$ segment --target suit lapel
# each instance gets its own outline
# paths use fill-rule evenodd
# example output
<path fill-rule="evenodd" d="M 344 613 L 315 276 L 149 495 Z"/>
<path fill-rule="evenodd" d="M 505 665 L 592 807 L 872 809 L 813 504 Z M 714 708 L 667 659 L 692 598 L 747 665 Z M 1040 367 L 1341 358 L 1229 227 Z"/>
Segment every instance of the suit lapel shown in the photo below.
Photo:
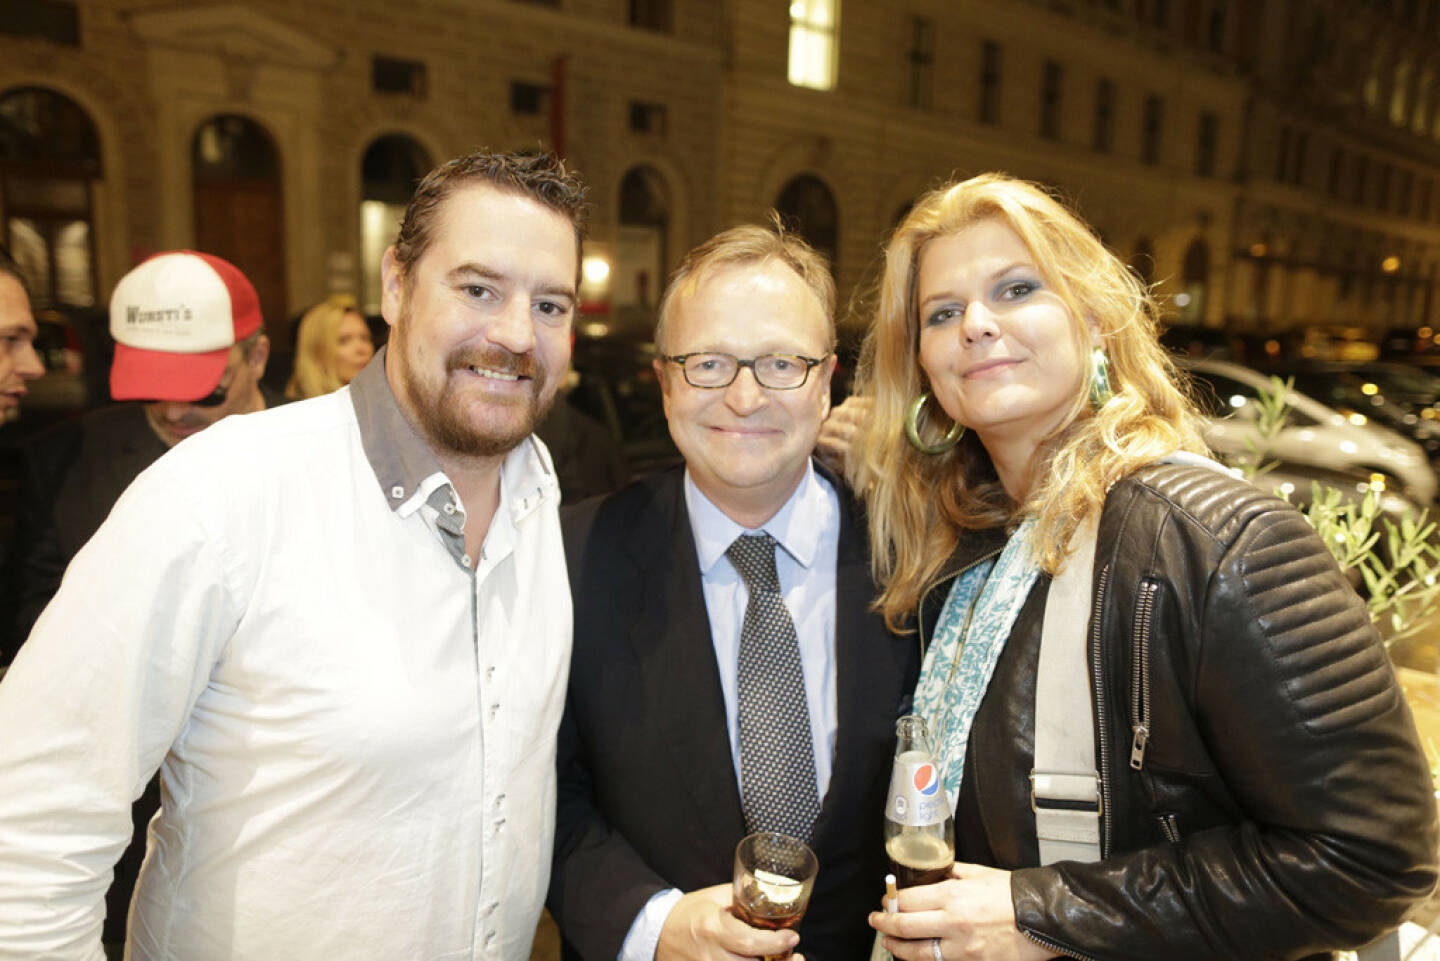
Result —
<path fill-rule="evenodd" d="M 876 749 L 883 751 L 892 734 L 894 718 L 903 694 L 903 661 L 889 645 L 908 643 L 887 633 L 881 619 L 867 609 L 876 592 L 853 498 L 839 480 L 831 479 L 840 501 L 841 526 L 837 551 L 835 638 L 837 728 L 831 778 L 813 834 L 818 843 L 830 829 L 855 830 L 855 825 L 842 823 L 856 795 L 869 791 L 865 771 L 872 768 Z"/>
<path fill-rule="evenodd" d="M 698 820 L 718 835 L 739 837 L 744 823 L 730 748 L 724 704 L 693 537 L 683 499 L 683 471 L 676 470 L 657 492 L 654 508 L 639 515 L 646 518 L 630 540 L 629 552 L 638 572 L 642 600 L 632 627 L 630 641 L 640 667 L 645 698 L 656 709 L 647 722 L 660 729 L 659 741 L 670 755 L 657 761 L 656 769 L 674 771 L 663 789 L 687 791 L 698 812 Z"/>

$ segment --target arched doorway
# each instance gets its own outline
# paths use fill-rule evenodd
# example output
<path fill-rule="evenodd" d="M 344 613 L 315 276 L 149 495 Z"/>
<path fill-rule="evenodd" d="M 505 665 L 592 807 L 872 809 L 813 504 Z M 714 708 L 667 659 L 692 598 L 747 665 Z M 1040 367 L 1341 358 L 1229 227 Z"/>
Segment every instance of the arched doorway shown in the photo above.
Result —
<path fill-rule="evenodd" d="M 50 89 L 23 86 L 0 94 L 0 211 L 3 215 L 4 238 L 25 274 L 35 307 L 66 306 L 93 306 L 96 300 L 93 187 L 104 174 L 97 130 L 88 114 L 72 100 Z"/>
<path fill-rule="evenodd" d="M 1179 310 L 1179 322 L 1189 324 L 1200 324 L 1204 322 L 1210 263 L 1208 246 L 1203 239 L 1197 237 L 1190 243 L 1185 252 L 1182 267 L 1183 291 L 1176 295 L 1175 302 Z"/>
<path fill-rule="evenodd" d="M 776 209 L 810 245 L 827 258 L 833 274 L 837 271 L 838 239 L 838 208 L 830 188 L 818 177 L 811 174 L 802 174 L 793 178 L 782 187 L 775 202 Z"/>
<path fill-rule="evenodd" d="M 283 202 L 278 151 L 269 133 L 257 122 L 239 115 L 215 115 L 198 128 L 192 142 L 194 233 L 196 249 L 231 260 L 249 279 L 258 293 L 269 336 L 282 352 L 290 347 L 286 286 Z"/>
<path fill-rule="evenodd" d="M 623 177 L 620 185 L 619 212 L 614 279 L 612 294 L 615 306 L 619 311 L 634 310 L 649 313 L 657 303 L 665 283 L 670 217 L 670 199 L 668 187 L 662 175 L 653 167 L 642 165 L 631 168 Z"/>
<path fill-rule="evenodd" d="M 381 262 L 385 251 L 395 240 L 406 209 L 416 187 L 434 165 L 429 154 L 413 137 L 401 134 L 387 134 L 377 138 L 366 148 L 361 161 L 362 196 L 360 206 L 360 223 L 362 286 L 360 299 L 363 312 L 373 316 L 381 310 Z"/>

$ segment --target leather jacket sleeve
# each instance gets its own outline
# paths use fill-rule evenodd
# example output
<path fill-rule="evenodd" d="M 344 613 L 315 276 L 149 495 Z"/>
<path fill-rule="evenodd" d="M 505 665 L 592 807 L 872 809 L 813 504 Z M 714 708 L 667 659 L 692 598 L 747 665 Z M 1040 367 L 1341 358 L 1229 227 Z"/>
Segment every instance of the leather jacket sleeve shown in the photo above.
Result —
<path fill-rule="evenodd" d="M 1431 890 L 1436 878 L 1436 803 L 1410 713 L 1364 607 L 1304 518 L 1283 502 L 1229 478 L 1199 479 L 1167 467 L 1162 479 L 1116 487 L 1102 519 L 1101 548 L 1116 587 L 1097 616 L 1106 642 L 1104 693 L 1122 719 L 1135 682 L 1119 664 L 1134 656 L 1133 590 L 1120 585 L 1153 584 L 1154 616 L 1154 748 L 1138 773 L 1127 765 L 1129 732 L 1122 720 L 1101 733 L 1108 742 L 1116 824 L 1101 861 L 1018 870 L 1011 881 L 1017 925 L 1029 936 L 1074 957 L 1117 959 L 1297 958 L 1365 943 L 1397 923 Z M 1189 487 L 1184 497 L 1164 485 L 1176 477 Z"/>

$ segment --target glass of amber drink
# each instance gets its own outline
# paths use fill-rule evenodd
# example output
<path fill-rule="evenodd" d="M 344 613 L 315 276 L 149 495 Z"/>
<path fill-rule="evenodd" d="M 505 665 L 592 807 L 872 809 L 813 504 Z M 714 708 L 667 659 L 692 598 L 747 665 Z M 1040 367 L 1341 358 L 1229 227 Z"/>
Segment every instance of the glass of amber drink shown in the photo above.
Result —
<path fill-rule="evenodd" d="M 797 927 L 805 913 L 818 869 L 818 861 L 812 850 L 801 840 L 781 833 L 759 832 L 746 837 L 737 844 L 734 867 L 732 912 L 741 920 L 754 927 L 774 930 Z M 763 961 L 782 961 L 790 955 L 767 956 Z"/>

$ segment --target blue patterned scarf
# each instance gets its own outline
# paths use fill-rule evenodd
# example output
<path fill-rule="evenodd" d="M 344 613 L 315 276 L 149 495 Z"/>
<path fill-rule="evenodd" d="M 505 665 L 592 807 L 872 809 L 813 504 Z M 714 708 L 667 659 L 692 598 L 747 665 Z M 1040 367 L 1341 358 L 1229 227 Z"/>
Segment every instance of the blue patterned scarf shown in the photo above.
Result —
<path fill-rule="evenodd" d="M 1041 567 L 1033 551 L 1035 519 L 1027 518 L 1009 539 L 997 560 L 976 565 L 955 579 L 927 650 L 915 696 L 915 712 L 926 719 L 953 813 L 956 807 L 971 727 L 1000 655 Z"/>

